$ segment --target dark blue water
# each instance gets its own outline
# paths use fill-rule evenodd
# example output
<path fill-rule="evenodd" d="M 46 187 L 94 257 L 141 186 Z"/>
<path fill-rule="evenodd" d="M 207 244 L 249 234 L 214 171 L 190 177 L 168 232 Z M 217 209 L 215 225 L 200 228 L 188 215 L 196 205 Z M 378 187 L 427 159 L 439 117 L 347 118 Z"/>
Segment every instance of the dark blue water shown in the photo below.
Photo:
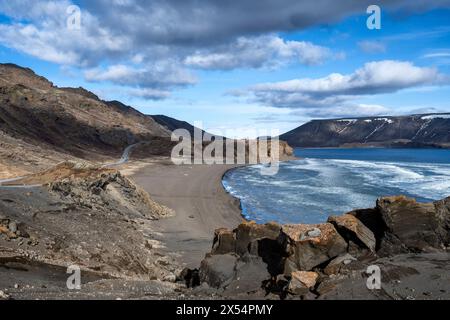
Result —
<path fill-rule="evenodd" d="M 282 223 L 318 223 L 326 221 L 328 215 L 341 214 L 357 208 L 365 208 L 374 207 L 377 197 L 403 194 L 415 198 L 419 201 L 429 201 L 441 199 L 450 195 L 450 150 L 438 149 L 373 149 L 296 149 L 295 154 L 303 159 L 281 163 L 278 173 L 273 176 L 261 175 L 260 165 L 235 169 L 225 175 L 223 182 L 226 189 L 241 200 L 243 212 L 247 219 L 261 222 L 276 221 Z"/>
<path fill-rule="evenodd" d="M 293 151 L 297 157 L 305 158 L 326 159 L 366 160 L 373 161 L 413 162 L 422 163 L 437 163 L 450 164 L 450 149 L 394 149 L 376 148 L 354 149 L 327 149 L 297 148 Z"/>

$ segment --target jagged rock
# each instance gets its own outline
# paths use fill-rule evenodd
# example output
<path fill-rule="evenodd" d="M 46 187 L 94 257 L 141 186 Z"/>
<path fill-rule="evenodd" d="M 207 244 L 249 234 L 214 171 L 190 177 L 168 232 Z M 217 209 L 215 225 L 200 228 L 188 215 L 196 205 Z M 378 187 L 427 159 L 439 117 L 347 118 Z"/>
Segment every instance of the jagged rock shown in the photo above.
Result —
<path fill-rule="evenodd" d="M 404 249 L 412 251 L 426 251 L 435 248 L 442 248 L 444 244 L 441 238 L 441 231 L 443 228 L 442 221 L 446 221 L 444 217 L 438 217 L 434 203 L 419 203 L 414 199 L 403 196 L 396 197 L 388 197 L 377 199 L 377 207 L 387 227 L 389 233 L 395 237 L 389 237 L 394 241 L 394 245 L 387 239 L 382 244 L 386 250 L 392 252 L 399 251 L 397 238 L 404 250 Z M 444 212 L 443 216 L 449 215 L 442 208 L 439 213 Z"/>
<path fill-rule="evenodd" d="M 435 231 L 441 239 L 445 246 L 450 246 L 450 197 L 446 197 L 448 198 L 438 201 L 434 202 L 436 214 L 436 217 L 438 221 L 438 227 Z"/>
<path fill-rule="evenodd" d="M 376 241 L 375 236 L 372 231 L 368 228 L 359 220 L 353 215 L 345 214 L 341 216 L 331 216 L 328 218 L 328 222 L 333 224 L 337 231 L 348 241 L 352 241 L 363 246 L 367 247 L 371 252 L 375 252 L 376 248 Z"/>
<path fill-rule="evenodd" d="M 253 222 L 246 222 L 239 225 L 235 231 L 236 245 L 236 253 L 241 256 L 243 256 L 248 253 L 250 253 L 254 255 L 258 255 L 258 240 L 267 239 L 271 240 L 275 240 L 279 237 L 281 228 L 279 224 L 273 223 L 269 223 L 262 225 L 256 224 L 258 223 L 251 221 Z"/>
<path fill-rule="evenodd" d="M 236 272 L 233 279 L 230 284 L 226 286 L 225 294 L 229 295 L 233 295 L 242 293 L 246 293 L 255 292 L 261 289 L 265 281 L 269 280 L 271 276 L 267 270 L 267 266 L 260 257 L 251 256 L 247 256 L 238 261 L 236 267 Z"/>
<path fill-rule="evenodd" d="M 310 289 L 315 286 L 319 275 L 315 272 L 297 271 L 291 272 L 291 279 L 287 289 L 290 294 L 299 295 L 303 295 L 308 293 Z"/>
<path fill-rule="evenodd" d="M 46 180 L 50 177 L 57 177 L 46 185 L 50 192 L 59 196 L 64 199 L 69 199 L 75 206 L 98 210 L 106 210 L 104 209 L 116 210 L 120 206 L 125 206 L 133 217 L 144 217 L 152 219 L 157 219 L 164 216 L 170 216 L 173 211 L 153 201 L 147 193 L 134 183 L 118 171 L 110 169 L 99 168 L 73 162 L 64 162 L 38 175 L 41 179 Z"/>
<path fill-rule="evenodd" d="M 281 233 L 281 237 L 286 245 L 286 249 L 289 254 L 285 264 L 285 272 L 289 273 L 296 270 L 308 271 L 321 264 L 347 251 L 347 244 L 343 238 L 339 234 L 336 230 L 333 225 L 329 223 L 315 225 L 283 225 Z M 320 230 L 320 236 L 316 237 L 311 237 L 309 232 L 316 228 Z"/>
<path fill-rule="evenodd" d="M 202 262 L 199 270 L 199 274 L 200 282 L 206 282 L 209 286 L 217 288 L 222 288 L 229 284 L 233 280 L 238 257 L 232 254 L 226 254 L 222 255 L 208 255 Z"/>
<path fill-rule="evenodd" d="M 341 255 L 332 260 L 323 270 L 325 274 L 329 275 L 334 274 L 338 274 L 341 270 L 342 266 L 347 265 L 351 263 L 357 259 L 351 255 L 347 253 L 342 255 Z"/>
<path fill-rule="evenodd" d="M 369 209 L 359 209 L 346 213 L 355 216 L 359 220 L 367 227 L 371 230 L 374 235 L 376 239 L 376 245 L 378 250 L 380 242 L 386 231 L 387 227 L 383 220 L 382 216 L 377 208 L 373 208 Z"/>
<path fill-rule="evenodd" d="M 235 252 L 236 246 L 236 241 L 234 232 L 228 229 L 224 228 L 220 228 L 220 229 L 215 230 L 213 245 L 212 249 L 211 254 L 224 254 L 228 253 Z"/>

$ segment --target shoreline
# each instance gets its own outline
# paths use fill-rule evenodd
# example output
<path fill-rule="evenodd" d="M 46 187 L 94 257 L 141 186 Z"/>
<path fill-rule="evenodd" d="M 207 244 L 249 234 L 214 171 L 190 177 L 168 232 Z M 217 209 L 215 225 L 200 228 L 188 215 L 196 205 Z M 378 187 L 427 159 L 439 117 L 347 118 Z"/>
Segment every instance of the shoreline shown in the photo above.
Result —
<path fill-rule="evenodd" d="M 233 229 L 243 222 L 249 221 L 243 213 L 241 199 L 229 193 L 223 185 L 223 179 L 227 173 L 238 168 L 248 166 L 235 164 L 229 165 L 224 164 L 208 165 L 175 165 L 168 159 L 161 159 L 157 162 L 153 161 L 130 172 L 129 177 L 149 194 L 153 200 L 173 210 L 176 215 L 152 222 L 155 239 L 164 245 L 166 251 L 180 261 L 182 265 L 192 268 L 198 268 L 201 261 L 211 248 L 215 230 L 221 228 Z M 296 157 L 284 157 L 280 162 L 299 159 Z"/>
<path fill-rule="evenodd" d="M 246 220 L 242 214 L 240 200 L 228 193 L 222 185 L 222 177 L 229 171 L 239 166 L 235 165 L 175 165 L 168 161 L 160 161 L 151 163 L 132 172 L 129 177 L 149 194 L 153 200 L 171 209 L 175 212 L 174 216 L 161 219 L 151 222 L 154 240 L 160 242 L 164 246 L 163 250 L 181 262 L 181 265 L 191 268 L 198 268 L 206 253 L 211 250 L 215 230 L 219 228 L 234 228 Z"/>

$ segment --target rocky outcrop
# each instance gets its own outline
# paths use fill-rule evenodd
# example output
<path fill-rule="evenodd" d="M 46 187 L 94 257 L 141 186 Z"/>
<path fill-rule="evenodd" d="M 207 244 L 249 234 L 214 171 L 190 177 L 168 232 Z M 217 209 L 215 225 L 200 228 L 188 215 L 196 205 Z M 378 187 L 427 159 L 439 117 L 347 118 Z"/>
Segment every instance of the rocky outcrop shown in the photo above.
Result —
<path fill-rule="evenodd" d="M 385 234 L 385 238 L 382 244 L 382 249 L 388 252 L 406 252 L 411 251 L 416 252 L 420 252 L 443 248 L 444 246 L 448 246 L 448 235 L 449 231 L 448 220 L 448 210 L 445 209 L 448 205 L 448 199 L 440 202 L 432 203 L 418 203 L 413 199 L 403 196 L 382 198 L 377 201 L 377 209 L 385 224 L 387 229 Z"/>
<path fill-rule="evenodd" d="M 328 218 L 328 222 L 334 225 L 334 226 L 343 237 L 348 241 L 352 241 L 356 243 L 361 244 L 360 243 L 367 247 L 371 252 L 375 252 L 376 248 L 376 241 L 375 236 L 372 231 L 353 215 L 350 214 L 346 214 L 341 216 L 332 216 Z"/>
<path fill-rule="evenodd" d="M 63 200 L 68 201 L 77 206 L 92 209 L 117 211 L 121 208 L 127 208 L 126 212 L 122 209 L 123 213 L 127 212 L 132 217 L 142 217 L 156 219 L 171 215 L 173 212 L 169 209 L 157 203 L 151 199 L 147 193 L 118 171 L 110 169 L 102 169 L 89 167 L 79 168 L 76 163 L 67 162 L 59 165 L 49 172 L 59 171 L 63 168 L 68 171 L 60 178 L 47 184 L 49 191 L 60 196 Z"/>
<path fill-rule="evenodd" d="M 318 279 L 319 274 L 315 272 L 295 271 L 291 273 L 291 279 L 287 289 L 289 293 L 296 295 L 303 295 L 308 293 L 310 289 L 314 288 Z"/>
<path fill-rule="evenodd" d="M 309 225 L 286 225 L 282 227 L 281 237 L 288 256 L 286 260 L 284 272 L 290 273 L 296 270 L 303 270 L 308 271 L 334 258 L 347 251 L 347 244 L 335 229 L 332 224 L 326 223 L 327 224 Z"/>
<path fill-rule="evenodd" d="M 435 231 L 438 236 L 444 244 L 444 245 L 449 246 L 450 244 L 450 231 L 449 233 L 450 227 L 450 197 L 446 197 L 448 198 L 438 201 L 434 202 L 435 210 L 435 218 L 437 221 L 438 228 Z"/>
<path fill-rule="evenodd" d="M 153 220 L 163 218 L 171 214 L 171 210 L 154 202 L 146 193 L 116 170 L 94 167 L 71 162 L 67 162 L 41 173 L 26 178 L 42 186 L 38 187 L 6 189 L 2 190 L 2 198 L 7 200 L 0 202 L 0 267 L 2 263 L 2 249 L 8 248 L 27 263 L 42 262 L 53 264 L 75 264 L 93 271 L 116 277 L 131 277 L 144 280 L 157 279 L 164 281 L 174 282 L 179 271 L 172 258 L 160 252 L 157 242 L 153 237 L 149 225 Z"/>
<path fill-rule="evenodd" d="M 360 277 L 368 265 L 383 261 L 384 257 L 395 257 L 399 254 L 412 253 L 441 252 L 448 256 L 450 207 L 450 198 L 432 203 L 419 203 L 405 196 L 380 198 L 373 209 L 356 210 L 340 216 L 330 216 L 327 223 L 312 225 L 280 225 L 273 223 L 259 225 L 254 222 L 245 222 L 233 230 L 219 229 L 215 232 L 212 250 L 201 263 L 198 283 L 205 283 L 214 288 L 220 288 L 224 294 L 238 294 L 262 291 L 278 294 L 281 298 L 298 297 L 306 299 L 319 297 L 334 291 L 339 281 L 358 278 L 362 284 L 365 279 Z M 414 275 L 418 273 L 412 268 L 406 275 Z"/>

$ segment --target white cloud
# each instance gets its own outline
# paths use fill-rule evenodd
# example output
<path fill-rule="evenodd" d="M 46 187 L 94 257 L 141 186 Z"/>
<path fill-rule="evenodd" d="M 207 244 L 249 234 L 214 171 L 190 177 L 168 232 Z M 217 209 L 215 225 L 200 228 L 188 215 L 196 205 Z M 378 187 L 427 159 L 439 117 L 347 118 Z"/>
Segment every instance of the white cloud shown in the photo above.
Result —
<path fill-rule="evenodd" d="M 312 79 L 306 78 L 280 82 L 258 84 L 246 89 L 251 101 L 256 101 L 266 106 L 296 109 L 304 116 L 306 115 L 319 117 L 326 116 L 366 116 L 383 114 L 389 112 L 386 107 L 378 105 L 359 104 L 354 101 L 362 95 L 375 95 L 385 93 L 390 93 L 405 89 L 428 86 L 442 85 L 448 83 L 449 78 L 439 73 L 437 69 L 432 68 L 418 67 L 409 62 L 387 60 L 367 63 L 361 68 L 350 74 L 344 74 L 334 73 L 322 78 Z M 239 90 L 236 95 L 242 98 L 244 90 Z"/>
<path fill-rule="evenodd" d="M 259 84 L 249 88 L 254 92 L 278 92 L 320 96 L 373 94 L 394 92 L 399 90 L 417 86 L 441 84 L 449 79 L 441 74 L 434 68 L 418 67 L 409 62 L 389 60 L 384 61 L 372 62 L 367 63 L 361 68 L 350 74 L 345 75 L 337 73 L 331 74 L 323 78 L 313 79 L 297 79 L 283 82 Z"/>
<path fill-rule="evenodd" d="M 315 45 L 309 42 L 299 41 L 286 41 L 279 37 L 274 35 L 249 38 L 247 37 L 241 37 L 229 45 L 216 48 L 212 51 L 205 50 L 196 52 L 185 59 L 185 63 L 190 66 L 203 69 L 225 69 L 270 67 L 292 62 L 296 62 L 307 65 L 314 65 L 323 63 L 328 58 L 332 56 L 331 51 L 327 48 Z"/>
<path fill-rule="evenodd" d="M 187 71 L 188 66 L 205 69 L 221 69 L 275 67 L 293 62 L 309 65 L 319 64 L 330 58 L 339 58 L 340 53 L 331 53 L 329 49 L 304 41 L 288 41 L 276 36 L 275 32 L 299 30 L 321 24 L 334 23 L 353 14 L 361 12 L 371 0 L 338 2 L 329 0 L 303 1 L 296 0 L 262 1 L 256 3 L 252 0 L 232 1 L 212 1 L 201 3 L 196 0 L 155 0 L 149 1 L 127 0 L 109 0 L 81 1 L 81 30 L 69 30 L 66 25 L 68 15 L 66 9 L 75 1 L 63 0 L 58 1 L 42 0 L 17 0 L 13 1 L 0 1 L 0 14 L 9 17 L 0 23 L 0 44 L 41 59 L 62 65 L 76 67 L 86 71 L 87 79 L 93 81 L 107 80 L 119 84 L 143 89 L 168 90 L 194 83 L 196 79 Z M 442 0 L 430 0 L 420 6 L 414 5 L 408 0 L 381 0 L 380 4 L 387 10 L 411 9 L 421 11 L 443 5 Z M 174 75 L 158 70 L 160 62 L 165 62 L 164 69 Z M 127 70 L 121 66 L 132 64 Z M 122 73 L 126 78 L 118 77 Z M 166 64 L 173 64 L 172 69 Z"/>
<path fill-rule="evenodd" d="M 171 63 L 168 61 L 162 61 L 150 65 L 146 65 L 145 68 L 137 68 L 126 65 L 112 65 L 106 68 L 96 68 L 85 71 L 85 77 L 87 81 L 96 82 L 108 81 L 118 85 L 133 86 L 147 88 L 170 88 L 196 84 L 196 78 L 186 70 L 176 64 L 176 62 Z"/>

